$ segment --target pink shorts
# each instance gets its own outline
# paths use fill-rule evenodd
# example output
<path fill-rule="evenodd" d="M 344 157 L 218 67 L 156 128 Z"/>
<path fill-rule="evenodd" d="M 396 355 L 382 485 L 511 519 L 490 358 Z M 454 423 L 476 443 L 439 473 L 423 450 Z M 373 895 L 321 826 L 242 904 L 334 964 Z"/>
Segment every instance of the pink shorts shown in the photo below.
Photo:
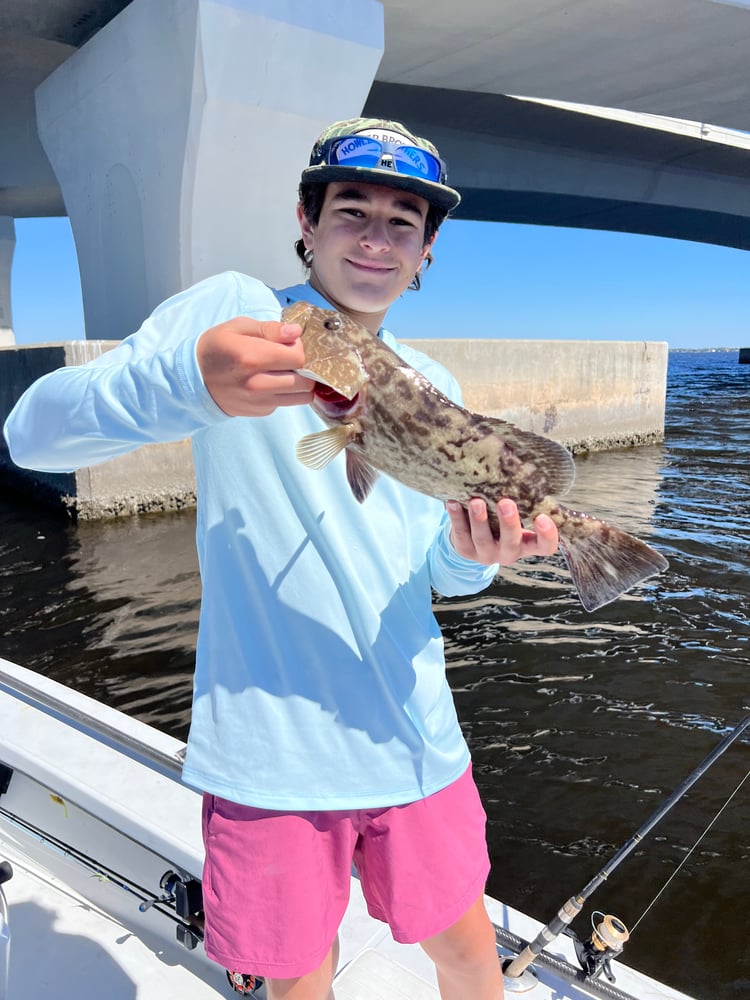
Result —
<path fill-rule="evenodd" d="M 206 853 L 203 881 L 206 951 L 209 957 L 231 970 L 273 978 L 295 978 L 315 970 L 326 957 L 334 941 L 348 902 L 352 861 L 356 866 L 370 915 L 389 924 L 395 940 L 407 943 L 421 942 L 453 925 L 482 892 L 490 869 L 485 836 L 486 817 L 469 767 L 462 777 L 444 789 L 416 803 L 379 809 L 294 813 L 245 807 L 206 793 L 203 800 L 203 831 Z"/>

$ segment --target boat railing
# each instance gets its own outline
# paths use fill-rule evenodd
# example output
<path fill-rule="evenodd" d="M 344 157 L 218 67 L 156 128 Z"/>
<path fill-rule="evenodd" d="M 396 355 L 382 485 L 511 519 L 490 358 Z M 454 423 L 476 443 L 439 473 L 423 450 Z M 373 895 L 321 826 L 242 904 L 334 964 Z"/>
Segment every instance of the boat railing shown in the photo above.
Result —
<path fill-rule="evenodd" d="M 7 861 L 0 861 L 0 1000 L 7 1000 L 10 947 L 10 929 L 7 902 L 4 894 L 3 883 L 9 880 L 13 873 L 11 866 Z"/>
<path fill-rule="evenodd" d="M 73 704 L 49 690 L 35 685 L 7 669 L 0 662 L 0 692 L 5 692 L 33 707 L 50 715 L 116 749 L 124 755 L 147 765 L 158 772 L 180 783 L 185 744 L 172 752 L 164 750 L 150 742 L 120 728 L 94 713 L 87 711 L 82 704 Z"/>

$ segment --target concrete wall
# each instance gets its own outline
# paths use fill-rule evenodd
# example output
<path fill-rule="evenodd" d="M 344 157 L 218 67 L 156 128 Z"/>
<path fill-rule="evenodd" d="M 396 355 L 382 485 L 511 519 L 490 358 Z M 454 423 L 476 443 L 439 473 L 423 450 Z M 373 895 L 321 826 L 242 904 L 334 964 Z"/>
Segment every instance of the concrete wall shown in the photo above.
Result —
<path fill-rule="evenodd" d="M 96 519 L 162 510 L 170 510 L 195 506 L 195 487 L 190 440 L 162 445 L 148 445 L 110 462 L 64 474 L 53 474 L 20 469 L 12 463 L 4 439 L 0 437 L 0 477 L 15 491 L 47 506 L 65 508 L 74 518 Z M 116 345 L 117 341 L 79 341 L 0 349 L 0 421 L 4 422 L 11 409 L 26 387 L 44 374 L 60 367 L 83 364 Z"/>
<path fill-rule="evenodd" d="M 666 343 L 627 342 L 489 340 L 417 340 L 410 344 L 445 364 L 462 384 L 467 408 L 511 421 L 522 427 L 556 438 L 576 452 L 651 443 L 663 439 L 667 358 Z M 18 469 L 10 460 L 4 441 L 0 438 L 0 476 L 18 490 L 48 505 L 65 507 L 75 518 L 92 519 L 195 506 L 195 488 L 190 441 L 165 445 L 150 445 L 107 463 L 68 474 L 47 474 Z M 0 420 L 4 420 L 25 388 L 46 372 L 65 365 L 80 365 L 115 345 L 115 341 L 74 341 L 65 343 L 0 349 Z"/>
<path fill-rule="evenodd" d="M 37 123 L 40 139 L 62 190 L 77 249 L 87 338 L 122 338 L 136 328 L 161 301 L 208 276 L 233 267 L 279 288 L 300 279 L 301 271 L 291 248 L 300 233 L 295 214 L 299 177 L 316 137 L 329 122 L 358 115 L 369 91 L 383 49 L 382 8 L 378 0 L 285 0 L 134 0 L 36 88 Z"/>
<path fill-rule="evenodd" d="M 444 364 L 462 384 L 465 405 L 474 411 L 503 418 L 523 428 L 551 437 L 567 445 L 574 453 L 650 443 L 663 439 L 665 410 L 668 345 L 664 342 L 551 341 L 543 340 L 423 339 L 406 342 Z"/>
<path fill-rule="evenodd" d="M 0 216 L 0 347 L 15 343 L 12 322 L 11 297 L 11 271 L 15 247 L 15 229 L 13 219 L 8 217 Z"/>

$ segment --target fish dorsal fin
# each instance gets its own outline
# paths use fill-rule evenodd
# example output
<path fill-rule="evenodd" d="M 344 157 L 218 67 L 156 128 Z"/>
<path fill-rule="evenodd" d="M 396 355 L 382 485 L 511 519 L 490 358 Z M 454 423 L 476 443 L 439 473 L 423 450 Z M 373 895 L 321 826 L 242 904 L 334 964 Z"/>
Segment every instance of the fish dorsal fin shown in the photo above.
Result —
<path fill-rule="evenodd" d="M 518 455 L 522 461 L 532 463 L 539 468 L 544 477 L 546 489 L 549 494 L 559 496 L 565 494 L 571 487 L 575 479 L 575 464 L 572 455 L 564 445 L 552 439 L 531 431 L 522 430 L 511 423 L 498 418 L 486 417 L 485 421 Z"/>
<path fill-rule="evenodd" d="M 323 469 L 346 447 L 350 439 L 356 431 L 350 426 L 341 425 L 304 436 L 296 445 L 296 455 L 300 462 L 310 469 Z"/>
<path fill-rule="evenodd" d="M 379 475 L 378 471 L 371 466 L 361 455 L 348 449 L 346 453 L 346 469 L 348 481 L 353 494 L 359 503 L 363 502 L 369 494 Z"/>
<path fill-rule="evenodd" d="M 534 448 L 537 452 L 537 464 L 544 464 L 545 472 L 548 479 L 549 489 L 551 493 L 557 496 L 565 495 L 571 488 L 575 480 L 575 465 L 573 457 L 569 450 L 561 443 L 537 434 L 531 434 Z"/>

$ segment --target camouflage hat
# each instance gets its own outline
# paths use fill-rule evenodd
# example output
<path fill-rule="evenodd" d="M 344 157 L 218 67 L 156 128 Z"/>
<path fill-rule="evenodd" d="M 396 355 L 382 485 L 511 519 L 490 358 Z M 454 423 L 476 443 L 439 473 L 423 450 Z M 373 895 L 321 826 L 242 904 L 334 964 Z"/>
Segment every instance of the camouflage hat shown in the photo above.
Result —
<path fill-rule="evenodd" d="M 409 191 L 422 197 L 445 212 L 453 210 L 461 202 L 459 193 L 447 185 L 447 170 L 435 146 L 426 139 L 416 136 L 399 122 L 373 118 L 356 118 L 334 123 L 321 134 L 313 146 L 308 167 L 301 174 L 301 183 L 322 183 L 351 180 L 385 185 Z"/>

